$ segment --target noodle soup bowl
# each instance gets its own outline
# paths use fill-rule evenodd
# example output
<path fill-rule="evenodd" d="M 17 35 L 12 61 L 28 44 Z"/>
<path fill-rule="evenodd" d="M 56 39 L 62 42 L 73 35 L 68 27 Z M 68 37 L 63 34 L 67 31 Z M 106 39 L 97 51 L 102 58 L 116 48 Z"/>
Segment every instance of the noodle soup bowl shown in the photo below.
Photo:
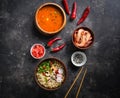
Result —
<path fill-rule="evenodd" d="M 66 24 L 66 15 L 62 7 L 55 3 L 45 3 L 39 7 L 38 8 L 35 14 L 35 23 L 37 27 L 40 32 L 41 33 L 45 35 L 53 35 L 58 33 L 63 29 Z"/>
<path fill-rule="evenodd" d="M 67 71 L 65 66 L 62 61 L 61 61 L 56 58 L 49 58 L 45 59 L 38 63 L 38 64 L 35 69 L 35 79 L 39 87 L 43 88 L 45 90 L 56 90 L 60 88 L 65 82 L 67 75 Z"/>

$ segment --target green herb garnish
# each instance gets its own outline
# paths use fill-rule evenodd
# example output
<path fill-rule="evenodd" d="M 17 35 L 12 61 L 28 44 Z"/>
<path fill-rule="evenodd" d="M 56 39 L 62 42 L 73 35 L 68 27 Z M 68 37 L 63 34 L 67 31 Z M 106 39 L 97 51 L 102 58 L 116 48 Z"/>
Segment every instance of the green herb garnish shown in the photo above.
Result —
<path fill-rule="evenodd" d="M 42 73 L 43 72 L 49 71 L 50 69 L 50 65 L 49 61 L 44 61 L 46 62 L 41 63 L 38 68 L 38 72 Z"/>

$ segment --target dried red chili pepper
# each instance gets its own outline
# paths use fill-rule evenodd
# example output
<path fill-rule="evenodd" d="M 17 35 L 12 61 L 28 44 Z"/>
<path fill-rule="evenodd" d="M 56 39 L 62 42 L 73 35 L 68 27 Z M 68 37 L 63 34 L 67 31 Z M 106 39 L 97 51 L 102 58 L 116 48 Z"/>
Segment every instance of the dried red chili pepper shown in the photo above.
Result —
<path fill-rule="evenodd" d="M 51 39 L 47 44 L 48 47 L 50 47 L 55 41 L 60 40 L 62 39 L 58 37 Z"/>
<path fill-rule="evenodd" d="M 88 6 L 84 11 L 82 15 L 82 16 L 77 23 L 77 25 L 81 24 L 87 17 L 90 11 L 90 7 Z"/>
<path fill-rule="evenodd" d="M 68 1 L 67 0 L 63 0 L 63 4 L 66 12 L 69 16 L 70 13 L 69 6 L 68 5 Z"/>
<path fill-rule="evenodd" d="M 77 7 L 77 3 L 75 2 L 74 1 L 73 6 L 72 13 L 70 18 L 73 19 L 77 18 L 76 17 Z"/>
<path fill-rule="evenodd" d="M 65 43 L 57 47 L 51 49 L 53 50 L 50 51 L 55 52 L 60 51 L 65 45 Z"/>

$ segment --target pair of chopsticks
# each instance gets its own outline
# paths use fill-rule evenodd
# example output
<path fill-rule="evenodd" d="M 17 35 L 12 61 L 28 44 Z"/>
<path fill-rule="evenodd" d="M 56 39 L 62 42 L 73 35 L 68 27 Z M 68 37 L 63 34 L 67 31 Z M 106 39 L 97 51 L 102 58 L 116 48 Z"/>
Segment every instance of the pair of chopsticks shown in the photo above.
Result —
<path fill-rule="evenodd" d="M 83 68 L 83 66 L 78 73 L 75 79 L 68 90 L 64 98 L 68 98 L 67 97 L 69 93 L 73 87 L 75 83 L 79 77 L 82 72 Z M 85 70 L 81 81 L 76 95 L 76 98 L 78 98 L 78 96 L 80 92 L 84 79 L 87 72 L 87 67 Z"/>

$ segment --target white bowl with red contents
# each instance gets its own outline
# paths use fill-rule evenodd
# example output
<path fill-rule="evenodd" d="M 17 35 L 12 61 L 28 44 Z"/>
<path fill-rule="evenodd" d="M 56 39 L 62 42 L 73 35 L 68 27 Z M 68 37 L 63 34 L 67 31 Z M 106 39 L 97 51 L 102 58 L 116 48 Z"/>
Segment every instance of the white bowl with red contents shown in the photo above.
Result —
<path fill-rule="evenodd" d="M 44 57 L 46 52 L 45 48 L 42 44 L 36 43 L 37 44 L 33 44 L 30 50 L 30 52 L 31 56 L 35 59 L 40 59 Z"/>

